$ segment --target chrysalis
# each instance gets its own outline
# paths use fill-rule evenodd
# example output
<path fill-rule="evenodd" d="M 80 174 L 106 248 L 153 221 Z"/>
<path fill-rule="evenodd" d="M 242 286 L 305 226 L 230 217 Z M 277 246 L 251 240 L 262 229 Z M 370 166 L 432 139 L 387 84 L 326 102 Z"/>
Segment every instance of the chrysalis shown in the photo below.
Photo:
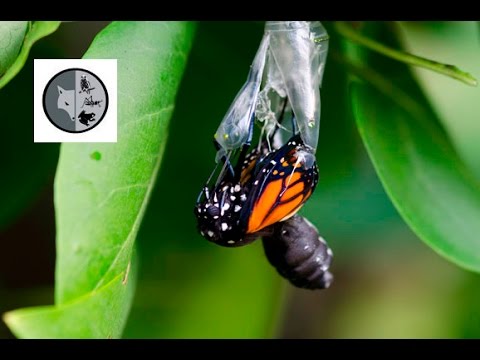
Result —
<path fill-rule="evenodd" d="M 326 242 L 318 233 L 317 229 L 307 220 L 300 216 L 296 215 L 286 221 L 275 224 L 271 235 L 263 237 L 263 242 L 265 253 L 270 263 L 276 268 L 279 273 L 297 287 L 312 289 L 324 289 L 329 287 L 333 280 L 333 275 L 328 271 L 333 257 L 333 254 Z"/>
<path fill-rule="evenodd" d="M 220 151 L 222 156 L 227 152 L 240 148 L 248 139 L 251 122 L 257 120 L 264 123 L 264 130 L 268 132 L 278 126 L 278 117 L 286 103 L 287 107 L 293 111 L 295 125 L 300 132 L 303 142 L 315 151 L 318 142 L 320 115 L 320 87 L 323 75 L 328 49 L 328 34 L 320 22 L 291 21 L 277 21 L 266 23 L 263 37 L 251 67 L 247 80 L 235 98 L 215 134 L 215 139 L 221 147 Z M 291 130 L 289 135 L 284 135 L 284 140 L 292 135 Z"/>

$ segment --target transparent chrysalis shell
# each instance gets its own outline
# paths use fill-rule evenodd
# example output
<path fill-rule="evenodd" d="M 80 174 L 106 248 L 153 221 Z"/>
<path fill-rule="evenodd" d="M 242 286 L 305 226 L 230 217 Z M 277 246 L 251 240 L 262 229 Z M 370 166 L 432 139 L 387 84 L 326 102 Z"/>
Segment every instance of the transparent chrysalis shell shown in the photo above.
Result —
<path fill-rule="evenodd" d="M 276 21 L 278 22 L 267 22 L 265 28 L 266 33 L 269 34 L 269 45 L 268 54 L 273 58 L 275 65 L 270 60 L 268 69 L 269 73 L 265 87 L 271 86 L 281 98 L 286 93 L 290 105 L 295 115 L 296 123 L 304 143 L 315 150 L 318 143 L 320 120 L 320 87 L 328 50 L 328 34 L 320 22 Z"/>
<path fill-rule="evenodd" d="M 250 122 L 253 121 L 255 107 L 261 84 L 269 41 L 269 37 L 266 33 L 262 39 L 261 43 L 250 69 L 247 80 L 235 98 L 219 126 L 215 134 L 215 139 L 223 149 L 227 151 L 236 149 L 246 142 L 248 138 Z"/>
<path fill-rule="evenodd" d="M 264 123 L 263 129 L 268 133 L 278 125 L 278 118 L 284 103 L 284 99 L 288 98 L 288 107 L 294 112 L 296 125 L 305 144 L 315 150 L 318 142 L 320 115 L 320 93 L 319 88 L 321 84 L 328 50 L 328 34 L 320 22 L 289 21 L 266 22 L 264 35 L 251 67 L 247 80 L 232 103 L 215 134 L 215 138 L 221 147 L 219 151 L 223 154 L 229 151 L 237 149 L 248 140 L 250 125 L 256 115 L 259 121 Z M 288 138 L 292 135 L 291 130 L 284 136 Z"/>

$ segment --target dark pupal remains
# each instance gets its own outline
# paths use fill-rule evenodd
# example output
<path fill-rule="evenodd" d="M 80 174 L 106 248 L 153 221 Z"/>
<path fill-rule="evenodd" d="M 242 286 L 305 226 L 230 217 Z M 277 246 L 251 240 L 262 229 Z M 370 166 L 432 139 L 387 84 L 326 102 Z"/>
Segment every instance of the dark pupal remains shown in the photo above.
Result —
<path fill-rule="evenodd" d="M 285 221 L 277 223 L 273 225 L 273 235 L 263 237 L 263 244 L 266 255 L 269 261 L 283 277 L 287 279 L 294 285 L 298 287 L 310 289 L 321 289 L 328 288 L 333 280 L 333 275 L 328 271 L 333 257 L 333 253 L 323 238 L 318 233 L 317 229 L 307 220 L 299 215 L 296 215 Z"/>

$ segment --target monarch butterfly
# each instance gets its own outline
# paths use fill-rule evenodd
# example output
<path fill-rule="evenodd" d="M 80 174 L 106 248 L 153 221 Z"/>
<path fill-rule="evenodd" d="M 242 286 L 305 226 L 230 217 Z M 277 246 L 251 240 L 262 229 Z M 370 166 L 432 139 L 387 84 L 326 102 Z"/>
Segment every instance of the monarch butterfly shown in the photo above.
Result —
<path fill-rule="evenodd" d="M 200 195 L 195 208 L 200 233 L 209 240 L 223 246 L 232 247 L 248 244 L 260 236 L 271 233 L 270 225 L 283 221 L 294 215 L 311 195 L 318 181 L 318 173 L 314 155 L 311 149 L 303 143 L 300 135 L 296 134 L 284 145 L 280 149 L 269 151 L 265 141 L 256 149 L 246 156 L 241 156 L 234 169 L 226 160 L 225 165 L 229 169 L 211 189 L 205 186 Z"/>
<path fill-rule="evenodd" d="M 217 149 L 217 158 L 222 160 L 224 166 L 214 187 L 205 186 L 199 196 L 195 209 L 200 233 L 209 240 L 224 246 L 239 246 L 251 242 L 259 236 L 270 231 L 269 227 L 294 215 L 311 195 L 318 181 L 318 175 L 314 152 L 318 141 L 320 112 L 320 95 L 319 91 L 328 49 L 328 34 L 319 22 L 279 21 L 266 23 L 264 35 L 251 66 L 247 79 L 235 98 L 216 131 L 214 143 Z M 280 126 L 287 103 L 296 117 L 292 117 L 293 137 L 272 151 L 270 147 L 270 142 Z M 269 134 L 257 150 L 246 156 L 252 139 L 255 117 L 263 124 L 262 135 L 265 130 Z M 232 165 L 232 154 L 237 153 L 241 149 L 235 166 Z M 283 138 L 279 132 L 277 138 Z"/>
<path fill-rule="evenodd" d="M 299 215 L 296 215 L 285 221 L 273 225 L 273 234 L 263 237 L 263 244 L 266 257 L 282 276 L 289 280 L 294 285 L 298 287 L 310 289 L 321 289 L 328 288 L 333 280 L 333 276 L 328 270 L 332 261 L 333 253 L 323 238 L 318 233 L 317 229 L 307 220 Z"/>
<path fill-rule="evenodd" d="M 211 179 L 216 172 L 216 167 L 197 199 L 195 210 L 198 230 L 207 239 L 221 246 L 232 247 L 245 245 L 263 235 L 265 252 L 271 264 L 296 286 L 314 289 L 328 287 L 333 278 L 328 269 L 333 254 L 313 225 L 305 219 L 295 215 L 314 191 L 318 181 L 318 171 L 314 154 L 318 141 L 320 113 L 320 88 L 328 49 L 328 34 L 319 22 L 280 21 L 266 23 L 264 35 L 250 69 L 247 80 L 238 93 L 215 133 L 214 144 L 217 150 L 217 166 L 222 162 L 223 166 L 214 185 L 209 185 Z M 249 152 L 255 120 L 263 124 L 259 145 Z M 292 114 L 291 130 L 281 125 L 287 104 Z"/>

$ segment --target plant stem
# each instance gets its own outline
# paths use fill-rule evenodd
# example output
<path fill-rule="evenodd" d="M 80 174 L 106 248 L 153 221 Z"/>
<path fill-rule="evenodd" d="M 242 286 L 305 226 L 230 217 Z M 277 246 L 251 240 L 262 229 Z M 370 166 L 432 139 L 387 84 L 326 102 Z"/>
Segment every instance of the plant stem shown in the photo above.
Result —
<path fill-rule="evenodd" d="M 477 81 L 473 76 L 466 72 L 462 71 L 455 66 L 438 62 L 394 49 L 377 42 L 370 38 L 364 36 L 354 30 L 351 26 L 344 22 L 336 22 L 335 25 L 336 30 L 342 35 L 350 40 L 388 57 L 408 64 L 425 68 L 450 77 L 463 82 L 471 86 L 477 86 Z"/>

